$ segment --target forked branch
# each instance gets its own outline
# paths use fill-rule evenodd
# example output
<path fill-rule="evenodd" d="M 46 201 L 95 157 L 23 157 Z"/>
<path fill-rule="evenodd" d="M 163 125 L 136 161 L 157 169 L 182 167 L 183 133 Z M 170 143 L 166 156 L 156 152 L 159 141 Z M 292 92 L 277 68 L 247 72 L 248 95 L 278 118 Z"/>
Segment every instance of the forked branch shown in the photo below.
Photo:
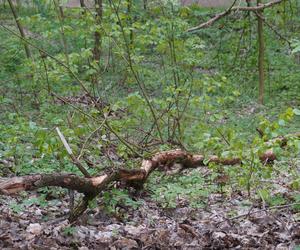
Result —
<path fill-rule="evenodd" d="M 243 7 L 245 6 L 233 6 L 234 4 L 229 8 L 225 11 L 217 14 L 212 18 L 205 22 L 198 25 L 187 30 L 187 32 L 191 32 L 196 31 L 201 29 L 206 28 L 210 26 L 215 23 L 215 22 L 228 15 L 232 12 L 241 11 L 250 11 L 255 12 L 260 11 L 273 6 L 274 5 L 279 4 L 286 0 L 275 0 L 268 3 L 262 4 L 261 4 L 257 6 Z"/>

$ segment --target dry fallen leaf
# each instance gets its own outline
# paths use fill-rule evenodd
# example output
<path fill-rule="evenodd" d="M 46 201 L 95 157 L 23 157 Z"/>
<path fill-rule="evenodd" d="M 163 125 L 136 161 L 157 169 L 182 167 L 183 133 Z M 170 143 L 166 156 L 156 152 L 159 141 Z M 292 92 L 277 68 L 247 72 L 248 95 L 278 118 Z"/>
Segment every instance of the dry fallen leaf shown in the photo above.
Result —
<path fill-rule="evenodd" d="M 30 223 L 26 230 L 27 232 L 32 234 L 34 235 L 38 235 L 40 234 L 42 230 L 42 226 L 38 223 L 32 223 L 31 225 Z"/>

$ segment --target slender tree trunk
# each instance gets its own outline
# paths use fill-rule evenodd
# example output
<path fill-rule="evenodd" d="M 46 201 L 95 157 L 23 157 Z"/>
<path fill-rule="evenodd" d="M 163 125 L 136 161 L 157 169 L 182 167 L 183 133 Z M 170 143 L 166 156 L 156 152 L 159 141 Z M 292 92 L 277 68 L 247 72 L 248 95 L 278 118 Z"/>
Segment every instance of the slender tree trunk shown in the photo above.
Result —
<path fill-rule="evenodd" d="M 60 5 L 59 0 L 54 0 L 54 2 L 58 17 L 60 24 L 61 35 L 61 39 L 64 50 L 65 58 L 66 56 L 67 65 L 69 65 L 69 55 L 67 42 L 64 30 L 64 14 L 63 7 Z"/>
<path fill-rule="evenodd" d="M 80 0 L 80 4 L 81 8 L 85 8 L 85 4 L 84 0 Z"/>
<path fill-rule="evenodd" d="M 258 20 L 258 40 L 259 50 L 258 61 L 259 81 L 259 95 L 258 102 L 261 104 L 265 103 L 264 102 L 264 82 L 265 78 L 264 71 L 264 67 L 265 47 L 264 43 L 263 24 L 262 16 L 263 14 L 263 10 L 259 11 L 258 12 L 257 18 Z M 262 4 L 262 0 L 257 0 L 257 4 L 258 6 L 261 2 Z"/>
<path fill-rule="evenodd" d="M 101 54 L 101 46 L 102 40 L 101 42 L 102 37 L 101 36 L 101 32 L 99 31 L 99 27 L 97 27 L 97 29 L 94 34 L 94 45 L 93 54 L 93 58 L 99 65 Z M 101 24 L 102 20 L 102 15 L 103 9 L 102 0 L 96 0 L 94 1 L 95 5 L 96 14 L 95 21 L 97 26 L 99 26 Z M 96 95 L 96 89 L 97 89 L 99 93 L 98 78 L 99 72 L 96 72 L 96 73 L 92 75 L 91 79 L 93 90 L 93 94 Z"/>
<path fill-rule="evenodd" d="M 98 63 L 100 59 L 101 47 L 101 34 L 99 31 L 95 31 L 94 38 L 95 36 L 94 49 L 94 54 L 93 52 L 94 60 L 96 60 Z M 102 19 L 102 0 L 95 0 L 96 17 L 96 24 L 100 24 Z"/>
<path fill-rule="evenodd" d="M 80 0 L 80 5 L 82 9 L 82 14 L 84 15 L 86 12 L 86 8 L 85 10 L 86 6 L 84 0 Z"/>
<path fill-rule="evenodd" d="M 131 14 L 132 10 L 131 12 L 132 8 L 132 2 L 131 0 L 127 0 L 127 7 L 128 23 L 129 27 L 133 26 L 132 25 L 132 12 Z M 130 47 L 134 46 L 133 45 L 133 32 L 131 28 L 130 30 L 129 43 Z"/>
<path fill-rule="evenodd" d="M 24 39 L 26 39 L 26 36 L 23 28 L 22 25 L 19 20 L 16 10 L 13 4 L 12 0 L 8 0 L 8 1 L 11 11 L 13 15 L 18 28 L 21 36 Z M 27 58 L 31 58 L 31 53 L 29 48 L 27 44 L 28 43 L 23 42 L 24 47 Z"/>

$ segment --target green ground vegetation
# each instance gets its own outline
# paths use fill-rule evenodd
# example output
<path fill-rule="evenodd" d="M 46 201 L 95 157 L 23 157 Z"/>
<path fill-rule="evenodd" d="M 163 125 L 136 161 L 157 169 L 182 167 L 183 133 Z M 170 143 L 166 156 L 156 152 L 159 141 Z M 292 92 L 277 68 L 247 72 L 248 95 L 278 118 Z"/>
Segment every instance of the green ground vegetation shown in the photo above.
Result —
<path fill-rule="evenodd" d="M 91 165 L 88 169 L 91 174 L 98 174 L 104 169 L 124 164 L 130 168 L 140 166 L 139 156 L 146 156 L 161 150 L 181 147 L 189 151 L 228 157 L 238 156 L 244 160 L 242 166 L 231 168 L 211 166 L 213 177 L 224 170 L 230 177 L 230 183 L 222 187 L 222 191 L 238 189 L 247 190 L 254 188 L 257 196 L 271 204 L 284 202 L 278 196 L 275 200 L 270 198 L 271 187 L 266 188 L 261 180 L 276 176 L 274 169 L 291 172 L 293 189 L 299 190 L 300 178 L 297 168 L 300 146 L 300 140 L 292 137 L 285 149 L 276 144 L 266 146 L 265 141 L 281 135 L 291 134 L 300 130 L 300 37 L 300 7 L 298 1 L 287 1 L 264 12 L 266 20 L 264 34 L 266 47 L 265 70 L 266 74 L 265 105 L 257 105 L 258 80 L 257 65 L 257 19 L 254 14 L 239 12 L 229 15 L 210 27 L 188 34 L 187 29 L 204 21 L 220 10 L 202 8 L 198 6 L 181 7 L 173 1 L 148 1 L 147 9 L 138 1 L 104 1 L 102 18 L 97 17 L 94 9 L 63 8 L 63 19 L 53 1 L 34 1 L 33 5 L 24 4 L 17 9 L 27 37 L 26 41 L 20 40 L 14 20 L 8 5 L 0 5 L 0 50 L 1 54 L 0 65 L 0 175 L 5 176 L 61 171 L 77 173 L 55 131 L 55 127 L 59 127 L 67 139 L 76 155 L 82 155 L 82 159 Z M 219 186 L 212 181 L 209 186 L 196 170 L 184 176 L 178 177 L 171 183 L 167 176 L 158 182 L 159 176 L 154 175 L 147 186 L 151 190 L 151 183 L 159 185 L 153 192 L 153 198 L 165 206 L 174 207 L 179 196 L 188 197 L 194 207 L 202 206 L 209 193 L 219 191 Z M 271 147 L 277 153 L 279 162 L 274 168 L 265 166 L 259 160 L 258 155 Z M 100 60 L 95 59 L 95 33 L 100 36 Z M 124 191 L 115 201 L 125 200 L 127 204 L 136 206 L 137 202 L 125 197 L 128 193 Z M 27 59 L 23 42 L 28 43 L 33 56 Z M 115 209 L 115 204 L 106 193 L 107 207 Z M 262 139 L 256 131 L 258 127 L 265 133 Z"/>

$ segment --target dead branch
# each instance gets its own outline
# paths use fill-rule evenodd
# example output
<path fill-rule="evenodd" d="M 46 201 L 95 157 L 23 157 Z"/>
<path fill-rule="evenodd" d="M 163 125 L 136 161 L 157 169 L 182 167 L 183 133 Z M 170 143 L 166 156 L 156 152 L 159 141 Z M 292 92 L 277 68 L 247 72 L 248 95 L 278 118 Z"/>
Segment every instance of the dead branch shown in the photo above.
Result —
<path fill-rule="evenodd" d="M 179 172 L 185 169 L 206 166 L 211 163 L 223 165 L 234 165 L 241 164 L 242 159 L 237 157 L 227 158 L 222 158 L 215 155 L 210 156 L 207 158 L 201 154 L 192 154 L 180 149 L 175 150 L 172 150 L 160 152 L 148 159 L 143 159 L 140 169 L 126 169 L 122 168 L 114 170 L 109 173 L 104 174 L 100 176 L 90 177 L 82 177 L 69 173 L 40 174 L 30 175 L 20 177 L 6 178 L 0 178 L 0 194 L 5 195 L 12 195 L 22 191 L 29 191 L 48 186 L 55 186 L 77 191 L 77 192 L 85 194 L 83 198 L 71 213 L 69 219 L 71 222 L 75 220 L 87 209 L 89 201 L 97 196 L 102 191 L 106 189 L 110 186 L 109 184 L 116 182 L 123 182 L 127 186 L 132 186 L 136 188 L 142 188 L 149 175 L 156 169 L 167 170 L 174 166 L 177 162 L 180 166 Z M 292 135 L 283 137 L 278 137 L 266 142 L 266 145 L 270 147 L 277 143 L 282 147 L 286 146 L 288 138 L 293 137 L 300 138 L 300 133 L 296 133 Z M 268 150 L 261 155 L 259 155 L 260 161 L 264 164 L 273 162 L 276 158 L 275 154 L 272 150 Z"/>
<path fill-rule="evenodd" d="M 68 173 L 55 173 L 51 174 L 41 174 L 29 175 L 20 177 L 6 178 L 0 178 L 0 190 L 4 191 L 6 194 L 10 195 L 15 194 L 22 191 L 28 191 L 36 189 L 47 186 L 54 186 L 61 187 L 77 191 L 81 193 L 94 193 L 97 189 L 98 184 L 100 184 L 105 179 L 97 177 L 91 178 L 80 177 L 76 175 Z"/>
<path fill-rule="evenodd" d="M 236 2 L 236 0 L 233 3 L 228 9 L 221 13 L 214 15 L 216 16 L 212 18 L 206 22 L 199 25 L 193 28 L 188 29 L 188 32 L 190 32 L 200 29 L 210 26 L 215 22 L 225 16 L 226 16 L 231 13 L 232 9 L 233 9 Z"/>
<path fill-rule="evenodd" d="M 248 7 L 238 6 L 233 8 L 233 10 L 242 11 L 255 11 L 255 12 L 257 11 L 264 10 L 264 9 L 272 7 L 274 5 L 279 4 L 284 1 L 286 0 L 275 0 L 273 1 L 272 1 L 268 3 L 262 4 L 257 5 L 259 6 L 252 6 Z"/>
<path fill-rule="evenodd" d="M 234 7 L 233 5 L 225 11 L 217 14 L 212 18 L 205 22 L 195 27 L 193 27 L 187 30 L 187 32 L 192 32 L 201 29 L 206 28 L 210 26 L 215 23 L 215 22 L 228 15 L 232 12 L 241 11 L 250 11 L 255 12 L 260 11 L 273 6 L 274 5 L 279 4 L 286 0 L 274 0 L 274 1 L 256 6 L 245 7 L 241 6 L 236 6 Z"/>
<path fill-rule="evenodd" d="M 204 161 L 205 157 L 203 155 L 191 154 L 182 150 L 169 150 L 171 151 L 166 151 L 155 154 L 151 159 L 146 159 L 142 161 L 142 165 L 140 169 L 125 169 L 121 168 L 104 175 L 93 177 L 82 177 L 69 173 L 40 174 L 9 178 L 0 178 L 0 189 L 2 194 L 12 195 L 22 191 L 28 191 L 47 186 L 55 186 L 69 189 L 77 191 L 81 193 L 93 195 L 99 194 L 102 190 L 106 188 L 109 183 L 116 181 L 126 182 L 129 186 L 135 183 L 143 184 L 146 180 L 152 171 L 158 168 L 163 169 L 167 166 L 171 166 L 177 163 L 182 164 L 182 169 L 191 168 L 195 168 L 201 166 L 206 166 L 210 163 L 225 165 L 234 165 L 242 163 L 240 158 L 221 158 L 214 155 L 209 157 L 207 161 Z M 259 157 L 263 162 L 268 161 L 272 161 L 276 159 L 275 154 L 270 150 L 269 150 Z"/>

